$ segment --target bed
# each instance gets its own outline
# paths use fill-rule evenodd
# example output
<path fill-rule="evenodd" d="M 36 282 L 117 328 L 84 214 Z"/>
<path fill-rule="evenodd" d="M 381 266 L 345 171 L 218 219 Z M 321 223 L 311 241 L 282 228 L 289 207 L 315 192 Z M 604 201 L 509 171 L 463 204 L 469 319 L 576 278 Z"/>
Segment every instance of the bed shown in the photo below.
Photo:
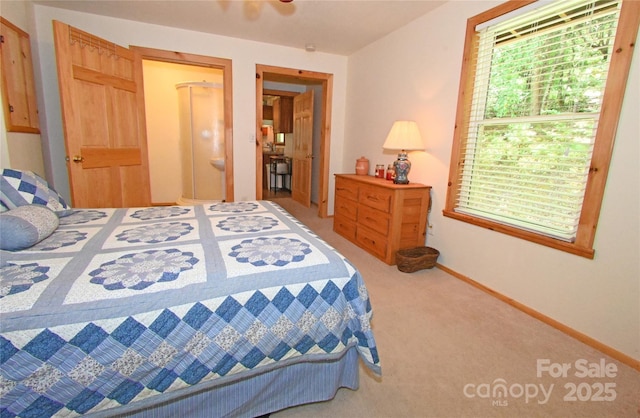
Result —
<path fill-rule="evenodd" d="M 1 251 L 0 268 L 0 399 L 1 417 L 96 416 L 225 416 L 256 417 L 299 404 L 331 399 L 341 386 L 357 390 L 359 361 L 379 375 L 380 361 L 370 322 L 372 313 L 368 293 L 360 273 L 344 257 L 278 205 L 267 200 L 203 205 L 115 209 L 68 209 L 51 235 L 25 250 Z"/>

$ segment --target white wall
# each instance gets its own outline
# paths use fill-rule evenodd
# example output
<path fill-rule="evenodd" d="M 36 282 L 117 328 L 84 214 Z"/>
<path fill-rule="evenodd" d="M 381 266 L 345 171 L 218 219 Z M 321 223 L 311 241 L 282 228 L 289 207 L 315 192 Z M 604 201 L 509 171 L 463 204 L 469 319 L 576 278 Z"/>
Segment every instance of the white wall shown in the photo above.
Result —
<path fill-rule="evenodd" d="M 613 157 L 595 243 L 596 259 L 590 260 L 443 217 L 442 212 L 445 201 L 465 31 L 466 19 L 500 3 L 493 1 L 452 1 L 349 57 L 349 67 L 346 138 L 343 171 L 353 172 L 356 159 L 365 154 L 373 164 L 392 162 L 395 158 L 395 153 L 383 153 L 382 145 L 394 120 L 408 118 L 417 120 L 427 145 L 426 152 L 413 152 L 408 156 L 414 165 L 409 176 L 411 181 L 432 185 L 433 208 L 430 217 L 434 233 L 427 238 L 427 244 L 441 250 L 440 263 L 526 305 L 635 359 L 640 359 L 640 199 L 639 130 L 638 115 L 640 88 L 640 52 L 636 50 L 619 125 Z"/>
<path fill-rule="evenodd" d="M 39 5 L 34 5 L 36 33 L 30 35 L 36 39 L 40 61 L 36 76 L 42 78 L 41 90 L 36 92 L 44 97 L 47 129 L 48 134 L 43 140 L 51 156 L 53 174 L 56 186 L 66 198 L 70 192 L 64 162 L 64 150 L 51 20 L 59 20 L 124 46 L 132 45 L 232 59 L 233 83 L 234 168 L 235 200 L 255 199 L 255 64 L 272 65 L 334 74 L 331 159 L 332 172 L 342 165 L 341 144 L 343 140 L 347 61 L 346 57 L 316 52 L 310 53 L 303 50 L 195 32 L 76 12 Z M 333 190 L 328 205 L 333 208 Z M 333 179 L 331 175 L 329 179 L 333 185 Z"/>

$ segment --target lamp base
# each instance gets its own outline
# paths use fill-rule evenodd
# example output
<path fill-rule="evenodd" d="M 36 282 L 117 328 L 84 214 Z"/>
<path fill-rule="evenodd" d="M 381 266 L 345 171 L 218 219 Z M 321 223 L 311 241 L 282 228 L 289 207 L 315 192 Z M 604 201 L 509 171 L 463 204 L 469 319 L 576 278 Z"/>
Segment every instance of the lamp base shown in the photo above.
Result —
<path fill-rule="evenodd" d="M 407 155 L 404 151 L 398 154 L 398 159 L 393 163 L 395 171 L 395 175 L 394 184 L 409 184 L 408 174 L 411 168 L 411 164 L 407 157 Z"/>

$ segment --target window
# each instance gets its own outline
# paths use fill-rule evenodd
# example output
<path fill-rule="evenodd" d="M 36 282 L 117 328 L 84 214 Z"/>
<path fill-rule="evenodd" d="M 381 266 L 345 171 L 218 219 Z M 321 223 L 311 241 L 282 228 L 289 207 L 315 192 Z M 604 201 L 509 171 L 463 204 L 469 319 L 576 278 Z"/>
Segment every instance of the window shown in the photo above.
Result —
<path fill-rule="evenodd" d="M 640 2 L 627 0 L 559 0 L 539 6 L 535 2 L 511 1 L 472 18 L 468 21 L 447 199 L 444 215 L 593 259 L 593 242 L 620 109 L 640 18 Z M 524 12 L 518 9 L 524 5 L 532 9 Z"/>

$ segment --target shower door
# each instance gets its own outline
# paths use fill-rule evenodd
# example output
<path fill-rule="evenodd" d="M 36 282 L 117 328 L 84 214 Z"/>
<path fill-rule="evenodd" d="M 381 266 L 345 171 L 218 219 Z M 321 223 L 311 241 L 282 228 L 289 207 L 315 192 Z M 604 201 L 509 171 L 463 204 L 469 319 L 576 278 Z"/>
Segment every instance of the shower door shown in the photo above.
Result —
<path fill-rule="evenodd" d="M 220 84 L 200 82 L 187 82 L 177 84 L 180 118 L 180 139 L 182 187 L 182 197 L 187 199 L 204 200 L 225 200 L 225 152 L 223 90 Z"/>

